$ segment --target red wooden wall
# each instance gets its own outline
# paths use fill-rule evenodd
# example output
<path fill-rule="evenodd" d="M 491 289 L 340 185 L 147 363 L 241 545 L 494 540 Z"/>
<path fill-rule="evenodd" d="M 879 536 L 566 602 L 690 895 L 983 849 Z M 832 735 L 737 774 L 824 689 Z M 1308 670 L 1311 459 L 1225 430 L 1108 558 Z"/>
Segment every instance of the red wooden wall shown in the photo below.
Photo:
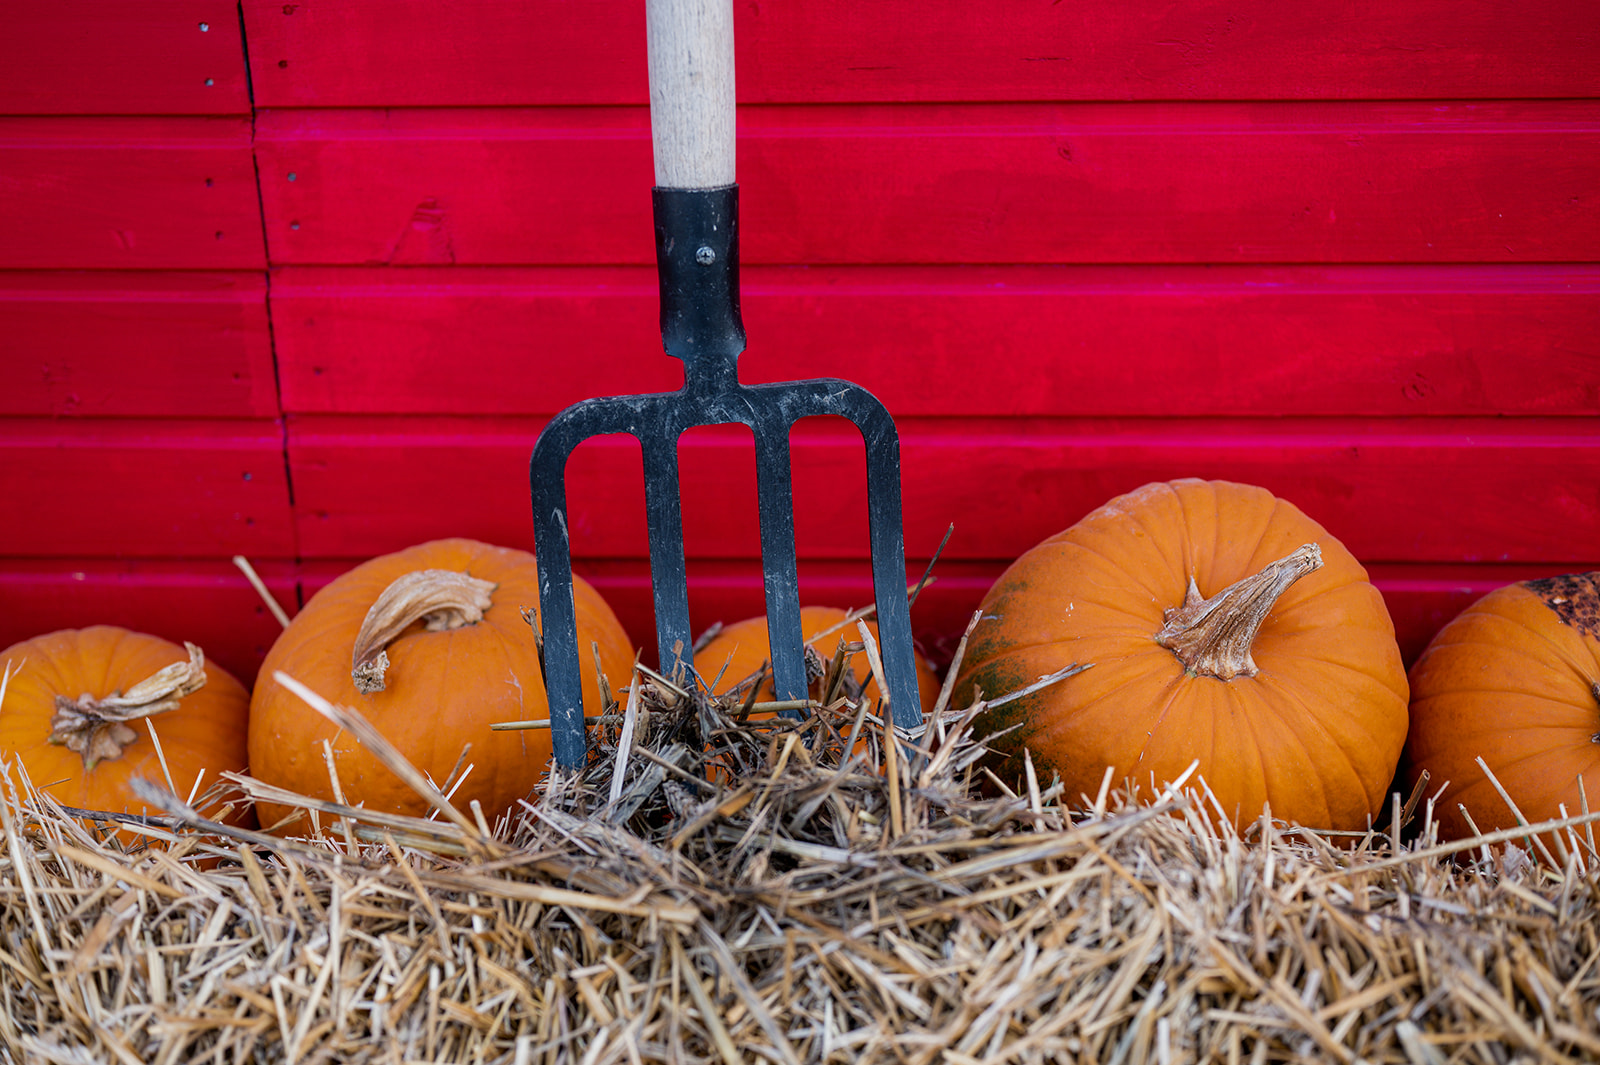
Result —
<path fill-rule="evenodd" d="M 1354 549 L 1386 594 L 1408 656 L 1472 597 L 1511 580 L 1600 566 L 1600 34 L 1592 0 L 1349 0 L 1313 5 L 1227 0 L 1148 5 L 1115 0 L 922 0 L 918 3 L 736 1 L 748 382 L 835 373 L 864 383 L 888 403 L 903 433 L 907 547 L 914 576 L 954 521 L 939 583 L 918 602 L 913 624 L 937 654 L 1008 559 L 1116 494 L 1153 479 L 1192 475 L 1255 481 L 1295 501 Z M 61 0 L 9 11 L 0 61 L 0 644 L 55 627 L 109 620 L 195 641 L 248 678 L 277 628 L 228 559 L 245 553 L 290 607 L 357 560 L 430 537 L 457 534 L 528 546 L 527 456 L 544 418 L 582 397 L 670 388 L 680 379 L 656 336 L 642 3 L 557 2 Z M 740 433 L 703 430 L 684 441 L 685 498 L 696 625 L 760 611 L 752 455 Z M 602 440 L 579 450 L 568 479 L 579 568 L 607 591 L 639 643 L 652 645 L 637 446 Z M 868 594 L 860 440 L 822 422 L 795 433 L 798 521 L 806 597 L 860 604 Z"/>

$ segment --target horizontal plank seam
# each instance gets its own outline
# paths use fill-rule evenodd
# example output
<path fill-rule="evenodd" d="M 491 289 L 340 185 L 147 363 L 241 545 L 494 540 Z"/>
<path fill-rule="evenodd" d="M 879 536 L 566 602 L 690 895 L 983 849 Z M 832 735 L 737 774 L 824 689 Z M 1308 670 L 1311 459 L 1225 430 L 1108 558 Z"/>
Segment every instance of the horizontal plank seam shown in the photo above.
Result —
<path fill-rule="evenodd" d="M 1284 261 L 1269 263 L 906 263 L 834 264 L 763 262 L 742 269 L 741 297 L 760 299 L 802 294 L 811 299 L 943 295 L 1007 297 L 1120 294 L 1189 298 L 1198 295 L 1321 295 L 1462 293 L 1591 295 L 1600 292 L 1599 262 L 1325 263 Z M 645 264 L 494 264 L 377 266 L 352 263 L 274 264 L 274 299 L 381 298 L 428 299 L 483 297 L 657 299 L 656 268 Z"/>
<path fill-rule="evenodd" d="M 739 102 L 740 136 L 806 136 L 861 131 L 890 138 L 926 135 L 930 130 L 953 136 L 1057 132 L 1067 127 L 1095 133 L 1165 135 L 1189 130 L 1226 131 L 1247 135 L 1317 130 L 1333 133 L 1345 130 L 1408 133 L 1472 129 L 1484 132 L 1594 132 L 1600 125 L 1600 97 L 1458 97 L 1436 98 L 1273 100 L 1169 100 L 875 101 L 811 103 Z M 281 106 L 259 108 L 265 140 L 410 139 L 441 133 L 480 133 L 480 129 L 424 122 L 454 116 L 517 118 L 592 118 L 594 125 L 519 123 L 514 135 L 529 133 L 563 138 L 626 139 L 649 135 L 647 101 L 636 104 L 558 104 L 383 106 L 379 105 Z M 902 116 L 916 112 L 1025 115 L 1031 111 L 1048 117 L 1026 121 L 1018 117 L 984 123 L 908 123 Z M 1392 118 L 1331 124 L 1316 114 L 1392 114 Z M 1272 124 L 1239 121 L 1243 112 L 1295 116 Z M 835 119 L 831 122 L 764 124 L 762 120 L 807 115 Z M 1164 116 L 1186 111 L 1205 121 L 1173 123 Z M 1502 110 L 1529 113 L 1528 120 L 1510 120 L 1495 114 Z M 895 122 L 874 122 L 877 114 L 896 114 Z M 1428 116 L 1425 123 L 1406 121 L 1404 116 Z M 490 125 L 483 129 L 508 131 L 508 125 Z M 1161 120 L 1128 122 L 1147 115 Z M 856 121 L 837 120 L 852 113 Z"/>
<path fill-rule="evenodd" d="M 221 576 L 230 584 L 246 582 L 228 558 L 199 555 L 100 556 L 0 555 L 0 580 L 52 580 L 80 573 L 98 578 L 155 581 L 178 579 L 213 580 Z M 1361 562 L 1377 583 L 1399 586 L 1412 581 L 1420 587 L 1457 587 L 1481 578 L 1515 580 L 1512 574 L 1576 564 L 1600 571 L 1600 556 L 1568 560 L 1518 562 L 1363 558 Z M 249 559 L 267 581 L 287 582 L 294 575 L 314 575 L 328 567 L 350 567 L 366 561 L 371 555 L 318 555 L 298 557 L 262 553 Z M 648 556 L 580 556 L 574 559 L 580 570 L 591 569 L 589 579 L 608 580 L 648 576 Z M 692 561 L 703 568 L 730 567 L 740 572 L 691 574 L 691 580 L 709 584 L 743 580 L 759 584 L 762 578 L 755 556 L 695 556 Z M 800 556 L 820 570 L 812 576 L 828 580 L 859 580 L 870 584 L 870 571 L 852 572 L 871 558 L 865 553 L 859 556 Z M 951 565 L 967 572 L 942 575 L 937 583 L 952 584 L 993 578 L 980 570 L 1010 565 L 1014 557 L 964 557 L 944 561 L 935 571 Z M 139 571 L 140 565 L 165 567 L 154 571 Z M 909 556 L 908 572 L 917 560 L 914 550 Z"/>

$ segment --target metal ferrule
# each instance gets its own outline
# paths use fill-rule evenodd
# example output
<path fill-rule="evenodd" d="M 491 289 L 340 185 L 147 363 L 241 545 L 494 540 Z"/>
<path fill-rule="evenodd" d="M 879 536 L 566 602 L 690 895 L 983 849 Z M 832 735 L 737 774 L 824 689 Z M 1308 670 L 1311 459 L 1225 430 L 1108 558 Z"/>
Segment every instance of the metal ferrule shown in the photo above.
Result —
<path fill-rule="evenodd" d="M 739 306 L 738 249 L 738 185 L 707 189 L 670 189 L 657 187 L 652 190 L 661 304 L 661 328 L 665 353 L 684 361 L 686 380 L 700 388 L 719 390 L 737 385 L 737 357 L 747 344 Z"/>

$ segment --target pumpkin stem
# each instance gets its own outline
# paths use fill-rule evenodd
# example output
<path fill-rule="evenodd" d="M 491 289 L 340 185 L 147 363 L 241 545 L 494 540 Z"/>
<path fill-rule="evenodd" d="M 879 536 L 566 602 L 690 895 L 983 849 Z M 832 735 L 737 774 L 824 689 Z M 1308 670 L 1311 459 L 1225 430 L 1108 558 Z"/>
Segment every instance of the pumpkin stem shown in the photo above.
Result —
<path fill-rule="evenodd" d="M 118 758 L 127 746 L 138 738 L 138 733 L 124 723 L 175 709 L 182 699 L 206 685 L 203 650 L 191 643 L 186 643 L 188 660 L 171 664 L 123 692 L 114 692 L 100 699 L 86 692 L 75 700 L 58 694 L 55 699 L 56 710 L 51 719 L 50 743 L 65 746 L 81 755 L 86 770 L 92 769 L 99 761 Z"/>
<path fill-rule="evenodd" d="M 1173 651 L 1189 673 L 1229 680 L 1236 676 L 1253 676 L 1259 671 L 1250 654 L 1254 639 L 1281 595 L 1292 583 L 1323 565 L 1319 545 L 1310 542 L 1251 576 L 1239 581 L 1209 599 L 1203 600 L 1192 575 L 1184 605 L 1164 611 L 1164 627 L 1153 636 L 1157 643 Z"/>
<path fill-rule="evenodd" d="M 455 571 L 428 569 L 405 574 L 390 584 L 369 609 L 354 643 L 352 678 L 358 691 L 369 694 L 385 690 L 385 673 L 389 663 L 385 648 L 415 621 L 421 620 L 426 631 L 446 631 L 478 623 L 492 604 L 491 595 L 497 584 Z"/>

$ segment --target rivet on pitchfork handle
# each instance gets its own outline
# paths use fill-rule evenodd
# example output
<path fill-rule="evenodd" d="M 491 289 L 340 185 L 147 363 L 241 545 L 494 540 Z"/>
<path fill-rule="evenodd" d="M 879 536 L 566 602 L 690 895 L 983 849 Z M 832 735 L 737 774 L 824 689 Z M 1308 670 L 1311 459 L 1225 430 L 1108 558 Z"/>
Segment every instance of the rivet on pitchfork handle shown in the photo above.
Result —
<path fill-rule="evenodd" d="M 547 689 L 554 751 L 559 766 L 576 769 L 585 763 L 586 749 L 564 478 L 567 459 L 578 443 L 597 434 L 630 433 L 641 442 L 658 649 L 662 671 L 670 674 L 677 662 L 693 665 L 677 459 L 678 437 L 689 428 L 736 422 L 751 427 L 756 445 L 760 533 L 776 699 L 804 699 L 807 693 L 797 576 L 789 444 L 789 428 L 800 418 L 832 414 L 850 419 L 862 433 L 866 455 L 870 543 L 880 645 L 894 723 L 909 730 L 922 724 L 906 591 L 898 435 L 887 409 L 866 389 L 838 379 L 819 379 L 747 386 L 737 380 L 737 358 L 746 345 L 739 307 L 737 185 L 717 189 L 653 189 L 663 342 L 667 353 L 684 361 L 686 383 L 678 392 L 585 400 L 555 415 L 536 441 L 530 471 Z"/>

